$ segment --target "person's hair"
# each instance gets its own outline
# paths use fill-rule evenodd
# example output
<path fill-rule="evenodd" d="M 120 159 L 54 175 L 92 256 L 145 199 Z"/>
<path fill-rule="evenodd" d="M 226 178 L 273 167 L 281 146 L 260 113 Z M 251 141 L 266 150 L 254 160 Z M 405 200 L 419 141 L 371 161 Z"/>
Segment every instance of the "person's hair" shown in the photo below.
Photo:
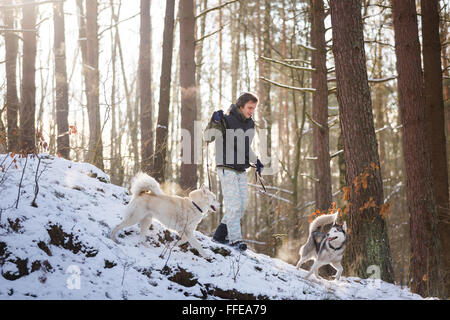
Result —
<path fill-rule="evenodd" d="M 254 94 L 249 92 L 245 92 L 240 95 L 236 101 L 236 106 L 240 108 L 244 107 L 247 102 L 251 101 L 257 103 L 258 103 L 258 97 Z"/>

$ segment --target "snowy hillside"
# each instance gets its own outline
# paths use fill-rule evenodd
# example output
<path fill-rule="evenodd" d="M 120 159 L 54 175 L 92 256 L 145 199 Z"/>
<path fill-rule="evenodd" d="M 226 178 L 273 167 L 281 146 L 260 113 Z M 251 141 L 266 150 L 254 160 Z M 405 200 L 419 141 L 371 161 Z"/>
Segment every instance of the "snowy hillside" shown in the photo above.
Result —
<path fill-rule="evenodd" d="M 373 279 L 343 278 L 338 282 L 322 280 L 304 280 L 306 271 L 297 269 L 292 265 L 249 250 L 243 254 L 212 242 L 210 238 L 197 231 L 196 235 L 203 247 L 214 252 L 214 258 L 208 261 L 201 257 L 189 246 L 180 247 L 175 233 L 168 232 L 155 221 L 148 239 L 149 248 L 139 244 L 138 225 L 120 231 L 118 238 L 120 246 L 108 238 L 111 229 L 121 221 L 121 212 L 130 198 L 127 189 L 110 184 L 108 176 L 90 164 L 72 162 L 42 154 L 42 160 L 37 171 L 38 158 L 28 159 L 24 170 L 26 159 L 13 158 L 8 155 L 0 155 L 0 294 L 0 299 L 217 299 L 407 299 L 421 299 L 421 297 L 397 286 Z M 31 205 L 35 192 L 35 181 L 38 177 L 39 192 L 34 206 Z M 19 187 L 22 174 L 23 178 L 19 197 Z M 14 205 L 19 198 L 18 210 Z"/>

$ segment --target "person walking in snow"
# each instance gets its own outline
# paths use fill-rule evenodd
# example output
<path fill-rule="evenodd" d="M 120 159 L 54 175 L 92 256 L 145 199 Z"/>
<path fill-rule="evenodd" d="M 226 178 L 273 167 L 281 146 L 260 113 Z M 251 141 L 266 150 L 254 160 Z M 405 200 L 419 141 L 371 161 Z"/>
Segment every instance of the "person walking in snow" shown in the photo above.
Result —
<path fill-rule="evenodd" d="M 216 154 L 215 154 L 217 174 L 221 183 L 225 214 L 215 232 L 213 240 L 219 243 L 232 245 L 242 251 L 246 251 L 247 247 L 242 236 L 241 229 L 241 219 L 246 208 L 247 194 L 247 181 L 246 170 L 253 163 L 259 175 L 264 166 L 252 150 L 250 146 L 252 142 L 255 132 L 254 131 L 255 125 L 252 117 L 258 104 L 258 99 L 256 95 L 247 92 L 240 95 L 235 104 L 232 104 L 226 114 L 221 110 L 215 111 L 212 116 L 205 130 L 204 138 L 207 144 L 215 140 Z"/>

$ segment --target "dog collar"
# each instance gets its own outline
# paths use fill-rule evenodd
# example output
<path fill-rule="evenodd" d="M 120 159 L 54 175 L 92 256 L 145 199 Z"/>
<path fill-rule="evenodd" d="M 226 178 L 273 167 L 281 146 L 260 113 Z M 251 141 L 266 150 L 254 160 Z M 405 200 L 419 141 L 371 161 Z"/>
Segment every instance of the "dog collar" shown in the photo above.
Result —
<path fill-rule="evenodd" d="M 336 248 L 332 246 L 330 242 L 328 242 L 329 247 L 334 250 L 337 251 L 341 249 L 342 249 L 342 248 L 346 242 L 346 241 L 345 239 L 343 243 L 342 243 L 340 247 Z"/>
<path fill-rule="evenodd" d="M 202 214 L 203 212 L 199 206 L 193 201 L 192 202 L 193 204 Z"/>

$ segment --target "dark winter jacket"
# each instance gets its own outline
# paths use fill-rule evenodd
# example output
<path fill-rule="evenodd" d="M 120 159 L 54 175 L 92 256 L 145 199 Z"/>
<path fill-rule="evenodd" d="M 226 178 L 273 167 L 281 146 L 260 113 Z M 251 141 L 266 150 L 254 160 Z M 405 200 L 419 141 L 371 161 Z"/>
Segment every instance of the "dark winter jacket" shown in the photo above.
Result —
<path fill-rule="evenodd" d="M 225 114 L 223 119 L 217 124 L 211 119 L 205 130 L 204 138 L 208 143 L 214 141 L 216 145 L 216 167 L 227 167 L 242 172 L 249 168 L 251 163 L 255 163 L 257 158 L 250 146 L 255 134 L 255 125 L 252 118 L 246 119 L 239 108 L 232 103 L 230 110 Z"/>

